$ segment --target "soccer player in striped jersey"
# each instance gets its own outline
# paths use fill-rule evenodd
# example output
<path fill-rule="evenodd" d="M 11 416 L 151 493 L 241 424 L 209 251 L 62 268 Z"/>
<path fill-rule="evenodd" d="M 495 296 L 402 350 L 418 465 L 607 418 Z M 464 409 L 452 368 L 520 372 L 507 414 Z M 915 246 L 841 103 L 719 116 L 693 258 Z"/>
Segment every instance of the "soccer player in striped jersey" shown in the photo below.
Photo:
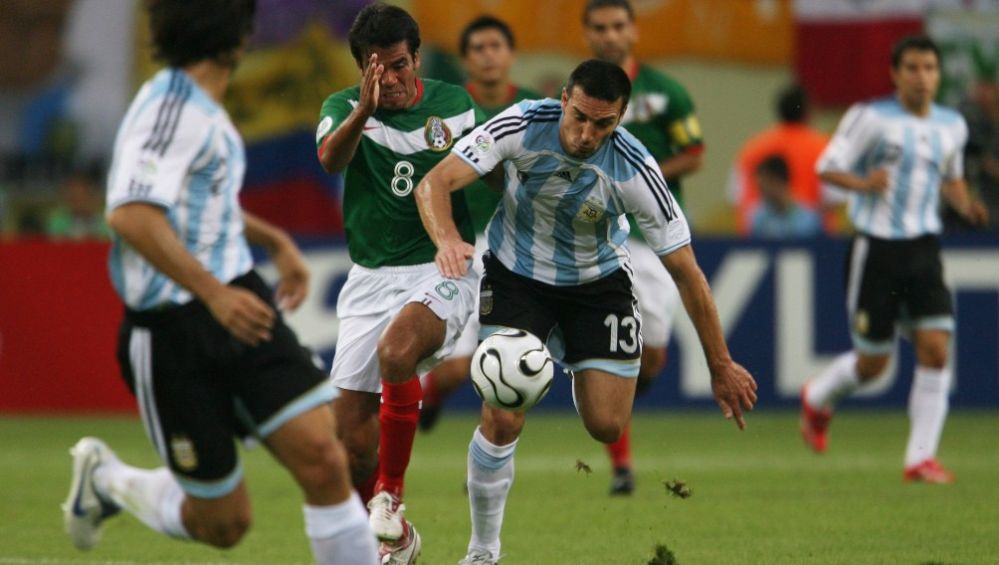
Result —
<path fill-rule="evenodd" d="M 949 340 L 954 324 L 950 292 L 944 283 L 938 236 L 942 227 L 939 209 L 941 196 L 973 224 L 984 224 L 988 217 L 983 205 L 969 195 L 963 176 L 963 151 L 968 129 L 960 113 L 933 103 L 940 81 L 940 51 L 930 38 L 916 36 L 903 39 L 892 48 L 891 75 L 897 91 L 891 97 L 855 105 L 847 112 L 817 166 L 823 180 L 849 190 L 849 215 L 856 229 L 847 262 L 847 305 L 854 351 L 843 354 L 802 389 L 802 435 L 817 453 L 827 448 L 827 430 L 834 405 L 861 385 L 884 372 L 894 348 L 896 323 L 910 329 L 916 355 L 916 364 L 909 404 L 910 433 L 905 455 L 903 479 L 948 484 L 954 476 L 935 459 L 947 412 L 951 370 L 947 366 Z"/>
<path fill-rule="evenodd" d="M 508 24 L 492 16 L 480 16 L 468 24 L 461 34 L 459 49 L 469 79 L 465 86 L 488 120 L 517 101 L 528 99 L 541 99 L 541 95 L 513 83 L 509 75 L 514 59 L 515 38 Z M 471 356 L 477 345 L 479 327 L 477 317 L 472 315 L 451 357 L 438 365 L 422 378 L 424 398 L 420 416 L 420 428 L 426 431 L 432 428 L 439 416 L 443 400 L 461 385 L 469 373 Z M 481 254 L 485 247 L 484 229 L 499 203 L 501 193 L 491 188 L 484 182 L 475 182 L 464 191 L 476 236 L 476 247 L 479 251 L 474 261 L 474 266 L 481 275 Z"/>
<path fill-rule="evenodd" d="M 306 296 L 309 275 L 296 246 L 286 233 L 241 210 L 238 199 L 245 168 L 245 147 L 221 102 L 254 23 L 255 0 L 152 0 L 147 4 L 155 52 L 168 65 L 142 86 L 118 130 L 108 182 L 108 220 L 114 234 L 109 266 L 113 285 L 127 307 L 119 336 L 118 357 L 126 382 L 136 394 L 145 429 L 165 466 L 151 471 L 124 465 L 102 440 L 83 437 L 72 449 L 74 463 L 71 489 L 64 508 L 67 531 L 78 548 L 89 549 L 99 542 L 103 520 L 124 509 L 161 534 L 227 548 L 239 542 L 250 525 L 250 503 L 234 438 L 244 434 L 258 438 L 289 471 L 304 492 L 306 531 L 316 563 L 333 565 L 376 564 L 376 543 L 359 497 L 352 492 L 346 455 L 335 435 L 330 403 L 337 391 L 283 321 L 278 308 L 295 309 Z M 268 249 L 281 276 L 276 296 L 253 270 L 248 241 Z"/>
<path fill-rule="evenodd" d="M 637 37 L 633 8 L 628 0 L 589 0 L 583 13 L 584 35 L 595 57 L 618 65 L 627 73 L 632 82 L 632 97 L 621 124 L 644 145 L 654 157 L 674 197 L 683 206 L 680 178 L 698 171 L 702 166 L 704 146 L 701 130 L 692 99 L 683 85 L 673 78 L 647 65 L 640 64 L 632 53 Z M 631 238 L 629 244 L 635 276 L 635 286 L 643 319 L 643 351 L 636 394 L 645 393 L 665 366 L 673 316 L 681 299 L 672 280 L 660 266 L 657 257 L 643 239 L 642 232 L 631 217 Z M 611 495 L 629 495 L 634 489 L 634 476 L 631 463 L 630 428 L 626 429 L 619 440 L 607 446 L 614 473 L 610 491 Z"/>
<path fill-rule="evenodd" d="M 418 421 L 422 393 L 419 377 L 449 354 L 475 306 L 478 276 L 473 270 L 453 281 L 442 276 L 434 265 L 435 246 L 421 224 L 412 191 L 425 174 L 446 155 L 454 142 L 482 120 L 469 94 L 459 86 L 418 78 L 420 37 L 417 23 L 401 8 L 378 3 L 361 10 L 348 35 L 351 51 L 362 72 L 361 85 L 332 94 L 322 106 L 317 135 L 319 161 L 327 172 L 344 172 L 344 221 L 352 269 L 338 299 L 339 335 L 331 376 L 341 395 L 334 404 L 338 427 L 349 453 L 353 478 L 363 498 L 369 498 L 370 526 L 383 542 L 380 551 L 385 563 L 412 563 L 420 552 L 420 537 L 403 514 L 403 487 Z M 465 242 L 474 242 L 474 234 L 463 196 L 455 194 L 450 206 Z"/>
<path fill-rule="evenodd" d="M 750 410 L 756 401 L 755 380 L 729 355 L 709 288 L 691 250 L 689 228 L 654 159 L 632 135 L 618 125 L 627 108 L 631 86 L 628 76 L 617 65 L 592 59 L 579 65 L 571 74 L 560 100 L 525 101 L 509 108 L 458 142 L 451 154 L 424 178 L 416 192 L 421 216 L 438 249 L 435 261 L 444 276 L 462 278 L 475 248 L 463 240 L 447 209 L 453 193 L 498 167 L 506 173 L 503 200 L 486 230 L 488 241 L 480 299 L 481 338 L 504 327 L 526 330 L 548 342 L 554 354 L 572 373 L 573 399 L 590 436 L 605 443 L 616 441 L 630 420 L 642 348 L 641 327 L 627 242 L 630 229 L 625 214 L 632 213 L 647 240 L 675 281 L 699 336 L 708 362 L 714 395 L 725 415 L 744 427 L 743 410 Z M 463 563 L 494 564 L 500 556 L 500 532 L 506 499 L 513 480 L 513 455 L 526 415 L 485 406 L 470 445 L 466 474 L 472 518 L 472 539 Z"/>

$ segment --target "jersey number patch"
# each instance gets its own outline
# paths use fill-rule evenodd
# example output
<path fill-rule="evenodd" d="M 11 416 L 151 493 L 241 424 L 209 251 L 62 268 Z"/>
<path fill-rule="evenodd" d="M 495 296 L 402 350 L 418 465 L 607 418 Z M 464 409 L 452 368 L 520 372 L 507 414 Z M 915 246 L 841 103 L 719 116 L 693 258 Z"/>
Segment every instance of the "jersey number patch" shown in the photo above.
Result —
<path fill-rule="evenodd" d="M 413 164 L 408 161 L 403 160 L 398 162 L 395 166 L 394 171 L 394 176 L 391 181 L 391 186 L 393 193 L 400 197 L 406 197 L 411 193 L 414 187 L 412 177 L 415 171 Z"/>
<path fill-rule="evenodd" d="M 625 353 L 630 354 L 635 352 L 638 348 L 637 331 L 638 325 L 636 319 L 632 316 L 626 316 L 619 320 L 617 315 L 613 314 L 609 314 L 604 321 L 604 325 L 610 329 L 610 337 L 609 352 L 616 353 L 619 347 Z M 627 339 L 619 339 L 619 329 L 624 329 L 627 333 Z"/>

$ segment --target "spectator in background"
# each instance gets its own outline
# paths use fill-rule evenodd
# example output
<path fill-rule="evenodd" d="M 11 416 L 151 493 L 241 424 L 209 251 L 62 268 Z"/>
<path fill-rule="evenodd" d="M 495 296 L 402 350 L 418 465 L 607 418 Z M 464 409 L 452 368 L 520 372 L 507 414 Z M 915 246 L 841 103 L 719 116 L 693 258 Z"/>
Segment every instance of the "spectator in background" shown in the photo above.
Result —
<path fill-rule="evenodd" d="M 969 127 L 969 136 L 966 148 L 966 161 L 969 179 L 988 210 L 990 219 L 989 228 L 994 230 L 999 228 L 999 82 L 990 78 L 977 81 L 973 87 L 967 104 L 961 108 Z M 948 218 L 957 214 L 952 211 Z M 949 222 L 946 227 L 951 227 Z"/>
<path fill-rule="evenodd" d="M 810 106 L 806 92 L 799 85 L 792 85 L 785 88 L 779 93 L 776 106 L 779 123 L 752 137 L 744 144 L 739 153 L 729 183 L 729 197 L 736 208 L 738 233 L 748 236 L 752 227 L 752 215 L 762 196 L 754 174 L 761 162 L 773 155 L 782 157 L 788 166 L 790 194 L 804 207 L 822 211 L 824 229 L 828 234 L 838 231 L 835 209 L 839 199 L 835 198 L 836 192 L 825 191 L 815 171 L 815 164 L 828 142 L 828 136 L 809 126 Z"/>
<path fill-rule="evenodd" d="M 81 170 L 73 173 L 65 180 L 62 188 L 60 204 L 49 213 L 46 223 L 46 233 L 49 238 L 78 240 L 91 239 L 105 239 L 109 237 L 108 227 L 105 221 L 103 204 L 98 187 L 98 177 L 87 171 Z"/>
<path fill-rule="evenodd" d="M 818 214 L 813 210 L 800 204 L 791 193 L 789 182 L 790 174 L 787 162 L 780 155 L 771 155 L 758 164 L 754 171 L 754 180 L 760 192 L 760 199 L 752 212 L 750 236 L 772 239 L 786 239 L 814 237 L 822 233 L 822 226 Z"/>

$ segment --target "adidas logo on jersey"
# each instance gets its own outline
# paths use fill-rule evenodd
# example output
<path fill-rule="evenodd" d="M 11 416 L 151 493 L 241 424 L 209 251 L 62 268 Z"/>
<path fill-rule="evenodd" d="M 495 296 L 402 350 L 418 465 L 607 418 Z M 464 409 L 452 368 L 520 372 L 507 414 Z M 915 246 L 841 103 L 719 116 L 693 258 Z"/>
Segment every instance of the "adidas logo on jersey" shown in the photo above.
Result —
<path fill-rule="evenodd" d="M 570 171 L 566 170 L 555 171 L 554 175 L 565 180 L 568 182 L 572 183 L 573 179 Z"/>

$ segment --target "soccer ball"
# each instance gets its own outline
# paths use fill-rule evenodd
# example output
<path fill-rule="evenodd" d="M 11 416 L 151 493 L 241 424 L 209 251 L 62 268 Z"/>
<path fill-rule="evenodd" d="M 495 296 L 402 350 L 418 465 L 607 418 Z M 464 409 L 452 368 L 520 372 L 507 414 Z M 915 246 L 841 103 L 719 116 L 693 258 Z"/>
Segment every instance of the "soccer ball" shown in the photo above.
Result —
<path fill-rule="evenodd" d="M 472 357 L 471 378 L 475 390 L 485 403 L 493 407 L 512 411 L 523 412 L 537 404 L 549 391 L 554 375 L 554 362 L 548 350 L 538 337 L 523 330 L 506 328 L 490 335 L 479 345 Z"/>

